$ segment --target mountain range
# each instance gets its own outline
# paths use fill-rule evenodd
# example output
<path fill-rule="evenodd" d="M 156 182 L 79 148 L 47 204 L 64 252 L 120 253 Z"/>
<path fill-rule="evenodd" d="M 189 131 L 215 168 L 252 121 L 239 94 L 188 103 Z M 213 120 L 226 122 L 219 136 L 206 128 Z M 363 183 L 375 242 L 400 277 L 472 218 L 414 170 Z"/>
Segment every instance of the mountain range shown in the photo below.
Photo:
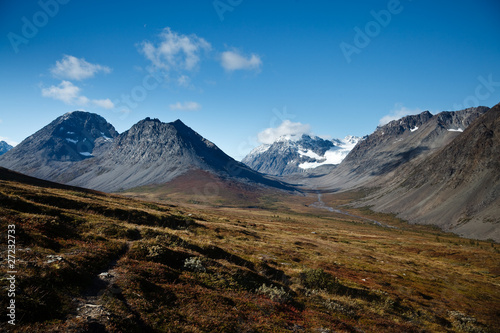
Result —
<path fill-rule="evenodd" d="M 202 170 L 224 178 L 237 179 L 244 182 L 283 189 L 291 189 L 288 185 L 265 176 L 232 159 L 211 142 L 205 139 L 179 120 L 169 123 L 164 123 L 156 119 L 147 118 L 139 122 L 123 133 L 118 134 L 112 125 L 99 115 L 80 111 L 74 111 L 61 116 L 22 142 L 10 151 L 0 157 L 0 165 L 9 169 L 42 179 L 109 192 L 122 191 L 141 186 L 166 183 L 179 176 L 198 170 Z"/>
<path fill-rule="evenodd" d="M 264 144 L 256 147 L 241 161 L 253 169 L 257 171 L 276 176 L 280 176 L 304 172 L 321 166 L 328 165 L 332 166 L 340 163 L 357 143 L 361 138 L 353 136 L 348 136 L 341 140 L 338 139 L 328 140 L 315 136 L 304 134 L 298 139 L 283 136 L 271 144 Z"/>
<path fill-rule="evenodd" d="M 157 200 L 167 197 L 166 193 L 188 191 L 192 196 L 193 190 L 204 188 L 204 196 L 219 195 L 219 199 L 224 195 L 228 201 L 237 200 L 251 207 L 262 194 L 261 189 L 313 192 L 363 191 L 370 194 L 354 204 L 358 206 L 369 206 L 376 211 L 396 213 L 399 217 L 414 223 L 437 225 L 445 230 L 476 238 L 500 240 L 500 201 L 499 122 L 500 107 L 476 107 L 454 112 L 446 111 L 434 115 L 427 111 L 389 122 L 363 138 L 348 137 L 343 140 L 329 140 L 307 135 L 294 140 L 284 137 L 273 143 L 256 148 L 240 162 L 234 160 L 215 145 L 179 120 L 166 124 L 157 119 L 145 118 L 120 135 L 102 116 L 86 112 L 77 111 L 64 114 L 0 157 L 0 166 L 31 176 L 60 183 L 108 192 L 149 193 Z"/>
<path fill-rule="evenodd" d="M 462 134 L 465 129 L 482 115 L 488 111 L 489 107 L 476 107 L 459 111 L 451 112 L 446 111 L 433 115 L 428 111 L 394 120 L 385 125 L 379 127 L 371 134 L 367 136 L 357 144 L 335 170 L 323 176 L 312 179 L 306 179 L 303 183 L 309 186 L 330 190 L 343 190 L 357 188 L 364 186 L 377 186 L 391 180 L 394 171 L 412 161 L 420 161 L 441 149 Z"/>

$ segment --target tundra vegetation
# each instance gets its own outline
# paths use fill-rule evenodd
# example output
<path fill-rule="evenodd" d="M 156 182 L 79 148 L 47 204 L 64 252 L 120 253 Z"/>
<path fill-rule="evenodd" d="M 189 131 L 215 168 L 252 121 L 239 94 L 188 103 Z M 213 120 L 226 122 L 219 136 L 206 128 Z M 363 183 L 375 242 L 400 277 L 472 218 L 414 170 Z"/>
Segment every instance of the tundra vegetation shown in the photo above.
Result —
<path fill-rule="evenodd" d="M 41 183 L 5 181 L 0 181 L 0 209 L 1 243 L 6 245 L 7 225 L 15 223 L 17 235 L 16 326 L 9 326 L 4 317 L 0 328 L 16 332 L 77 332 L 86 331 L 133 332 L 487 332 L 500 331 L 499 245 L 493 242 L 469 240 L 425 226 L 410 225 L 390 215 L 374 213 L 368 208 L 356 209 L 343 206 L 352 217 L 308 206 L 318 199 L 314 196 L 275 195 L 270 202 L 266 196 L 253 208 L 143 201 L 127 197 Z M 346 204 L 363 193 L 323 195 L 324 203 L 334 208 Z M 361 217 L 379 221 L 394 228 L 381 227 Z M 2 247 L 2 268 L 6 268 L 6 250 Z M 5 310 L 8 299 L 2 295 L 0 305 Z M 3 291 L 8 283 L 4 278 L 1 283 Z"/>

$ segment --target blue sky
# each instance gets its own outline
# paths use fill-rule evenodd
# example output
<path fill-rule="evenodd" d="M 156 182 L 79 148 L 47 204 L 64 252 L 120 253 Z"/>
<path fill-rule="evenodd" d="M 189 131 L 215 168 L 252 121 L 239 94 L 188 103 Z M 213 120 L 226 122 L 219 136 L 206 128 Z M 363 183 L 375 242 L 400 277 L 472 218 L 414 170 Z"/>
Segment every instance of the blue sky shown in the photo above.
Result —
<path fill-rule="evenodd" d="M 500 101 L 500 1 L 429 1 L 425 0 L 343 1 L 275 1 L 245 0 L 123 1 L 64 0 L 18 1 L 0 1 L 0 138 L 12 142 L 19 142 L 57 117 L 71 110 L 84 110 L 102 115 L 121 133 L 147 116 L 168 122 L 180 119 L 235 158 L 240 159 L 260 142 L 267 142 L 282 134 L 305 133 L 340 138 L 345 136 L 370 134 L 381 122 L 408 114 L 429 110 L 433 113 L 479 105 L 493 106 Z"/>

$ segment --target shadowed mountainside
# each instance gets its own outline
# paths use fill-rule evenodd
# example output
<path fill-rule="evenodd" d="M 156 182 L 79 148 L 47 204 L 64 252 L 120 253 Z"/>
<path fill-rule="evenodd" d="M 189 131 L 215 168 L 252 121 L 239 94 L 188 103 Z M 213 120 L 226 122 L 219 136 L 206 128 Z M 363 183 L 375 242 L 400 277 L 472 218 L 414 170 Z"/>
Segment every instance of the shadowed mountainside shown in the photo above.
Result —
<path fill-rule="evenodd" d="M 390 186 L 383 186 L 364 203 L 372 206 L 375 210 L 398 213 L 400 217 L 416 223 L 434 224 L 446 230 L 470 237 L 483 239 L 490 238 L 500 242 L 500 103 L 484 114 L 455 139 L 443 148 L 425 159 L 407 166 L 395 175 Z"/>

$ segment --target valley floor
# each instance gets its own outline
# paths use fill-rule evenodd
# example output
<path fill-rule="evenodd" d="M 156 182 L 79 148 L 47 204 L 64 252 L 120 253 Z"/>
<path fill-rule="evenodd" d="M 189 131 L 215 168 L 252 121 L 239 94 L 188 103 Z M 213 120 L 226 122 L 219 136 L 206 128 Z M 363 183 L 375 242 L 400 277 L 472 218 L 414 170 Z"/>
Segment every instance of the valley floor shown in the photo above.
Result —
<path fill-rule="evenodd" d="M 76 189 L 58 188 L 11 181 L 0 181 L 0 208 L 1 244 L 7 244 L 7 225 L 16 225 L 16 326 L 9 325 L 3 315 L 0 329 L 16 332 L 389 332 L 500 332 L 500 247 L 497 243 L 464 239 L 426 226 L 410 225 L 390 215 L 374 213 L 368 209 L 353 209 L 346 205 L 362 193 L 331 194 L 300 196 L 285 195 L 261 196 L 253 207 L 228 207 L 195 203 L 179 205 L 146 201 Z M 2 269 L 7 269 L 7 251 L 2 246 Z M 0 306 L 5 309 L 9 300 L 2 294 Z M 7 287 L 7 280 L 1 279 L 2 291 Z"/>

